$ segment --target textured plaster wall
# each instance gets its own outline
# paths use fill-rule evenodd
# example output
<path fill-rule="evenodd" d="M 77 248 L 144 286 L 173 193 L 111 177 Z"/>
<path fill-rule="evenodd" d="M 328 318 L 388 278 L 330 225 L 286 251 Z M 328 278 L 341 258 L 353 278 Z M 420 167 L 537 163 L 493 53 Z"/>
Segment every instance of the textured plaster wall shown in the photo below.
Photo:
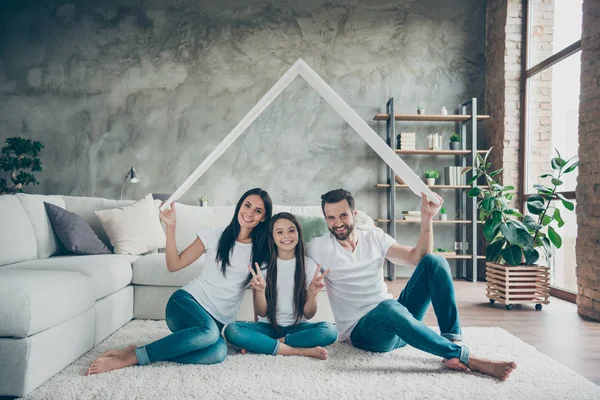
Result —
<path fill-rule="evenodd" d="M 43 142 L 41 184 L 28 192 L 118 198 L 124 174 L 134 164 L 142 182 L 126 186 L 125 198 L 139 198 L 149 192 L 173 192 L 261 97 L 298 58 L 302 58 L 383 136 L 386 123 L 371 121 L 375 113 L 384 111 L 387 98 L 395 96 L 398 112 L 414 112 L 420 99 L 426 104 L 428 113 L 438 113 L 443 105 L 451 111 L 466 98 L 478 97 L 483 106 L 484 79 L 485 1 L 475 0 L 452 2 L 437 0 L 336 1 L 194 1 L 190 0 L 152 1 L 26 1 L 4 3 L 0 17 L 0 140 L 14 136 L 28 137 Z M 320 194 L 332 188 L 346 187 L 356 195 L 359 207 L 374 217 L 385 216 L 385 192 L 372 186 L 385 180 L 385 170 L 379 158 L 343 120 L 304 82 L 298 79 L 278 98 L 185 195 L 182 201 L 194 204 L 200 196 L 208 197 L 211 205 L 233 204 L 244 190 L 257 185 L 268 190 L 277 204 L 318 204 Z M 398 124 L 397 131 L 418 132 L 419 146 L 424 147 L 426 133 L 441 132 L 447 138 L 454 128 L 451 124 Z M 418 172 L 451 164 L 453 158 L 408 157 L 404 159 Z M 420 200 L 406 191 L 400 197 L 397 210 L 414 209 Z M 400 233 L 410 242 L 416 240 L 417 226 Z M 453 215 L 454 192 L 442 192 Z"/>

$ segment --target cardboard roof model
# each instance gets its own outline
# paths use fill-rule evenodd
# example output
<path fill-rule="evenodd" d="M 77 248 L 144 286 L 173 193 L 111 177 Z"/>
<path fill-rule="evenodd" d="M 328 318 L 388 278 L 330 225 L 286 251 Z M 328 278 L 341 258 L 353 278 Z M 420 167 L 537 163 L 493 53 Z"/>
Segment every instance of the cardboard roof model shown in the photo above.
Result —
<path fill-rule="evenodd" d="M 433 193 L 413 171 L 353 109 L 306 63 L 302 59 L 298 59 L 289 69 L 243 118 L 222 141 L 168 199 L 161 207 L 161 212 L 168 208 L 170 204 L 182 197 L 185 193 L 272 102 L 297 76 L 303 77 L 320 95 L 362 138 L 379 156 L 409 187 L 417 196 L 424 192 L 430 201 L 439 203 L 438 199 Z"/>

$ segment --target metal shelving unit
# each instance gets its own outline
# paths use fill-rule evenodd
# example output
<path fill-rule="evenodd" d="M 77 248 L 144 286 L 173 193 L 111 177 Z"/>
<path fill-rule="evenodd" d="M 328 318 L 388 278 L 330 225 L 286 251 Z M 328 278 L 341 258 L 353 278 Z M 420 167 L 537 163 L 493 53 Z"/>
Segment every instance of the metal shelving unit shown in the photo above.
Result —
<path fill-rule="evenodd" d="M 455 115 L 425 115 L 395 114 L 394 98 L 390 98 L 386 104 L 386 114 L 375 114 L 374 121 L 386 121 L 386 142 L 397 154 L 441 156 L 455 156 L 455 165 L 465 167 L 473 163 L 477 153 L 486 153 L 487 150 L 477 149 L 477 122 L 489 119 L 488 115 L 477 114 L 477 99 L 473 98 L 458 106 L 459 114 Z M 467 198 L 467 190 L 476 184 L 468 185 L 453 186 L 447 185 L 434 185 L 429 187 L 436 189 L 456 190 L 457 206 L 466 220 L 440 221 L 434 221 L 434 225 L 456 224 L 456 237 L 462 248 L 457 250 L 457 254 L 444 256 L 449 259 L 457 259 L 457 275 L 461 278 L 467 278 L 467 262 L 471 263 L 471 278 L 473 282 L 477 282 L 477 260 L 486 258 L 478 253 L 478 239 L 477 198 Z M 463 150 L 409 150 L 395 149 L 396 127 L 396 121 L 429 122 L 450 122 L 458 125 L 461 136 Z M 378 222 L 387 224 L 389 236 L 396 238 L 396 224 L 415 223 L 421 223 L 418 221 L 396 220 L 396 193 L 397 189 L 407 188 L 407 185 L 398 184 L 395 179 L 394 171 L 386 165 L 387 177 L 387 184 L 375 184 L 376 188 L 385 188 L 387 193 L 387 217 L 374 220 Z M 396 280 L 396 265 L 388 261 L 387 266 L 388 279 Z M 467 142 L 467 135 L 470 126 L 470 143 Z M 466 230 L 470 226 L 470 235 Z M 468 211 L 470 218 L 466 218 Z"/>

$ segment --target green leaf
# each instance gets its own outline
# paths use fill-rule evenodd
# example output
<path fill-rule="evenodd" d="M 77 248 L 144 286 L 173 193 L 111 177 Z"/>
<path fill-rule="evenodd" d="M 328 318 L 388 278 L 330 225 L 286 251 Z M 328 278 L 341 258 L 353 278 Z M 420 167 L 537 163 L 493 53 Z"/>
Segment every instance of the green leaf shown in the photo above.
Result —
<path fill-rule="evenodd" d="M 516 228 L 514 225 L 510 225 L 506 223 L 502 223 L 500 226 L 500 230 L 505 239 L 511 244 L 515 244 L 516 243 L 518 239 L 517 235 Z"/>
<path fill-rule="evenodd" d="M 561 218 L 560 211 L 557 207 L 554 212 L 554 219 L 558 222 L 558 226 L 559 228 L 563 226 L 564 226 L 565 223 L 563 219 Z"/>
<path fill-rule="evenodd" d="M 500 255 L 503 247 L 506 242 L 504 239 L 500 239 L 490 244 L 487 246 L 486 253 L 486 260 L 492 262 L 497 262 Z"/>
<path fill-rule="evenodd" d="M 504 189 L 504 191 L 513 190 L 515 189 L 514 186 L 512 186 L 508 185 L 510 186 L 505 186 Z"/>
<path fill-rule="evenodd" d="M 545 226 L 549 225 L 553 220 L 553 217 L 550 216 L 546 214 L 543 218 L 542 221 L 542 225 Z"/>
<path fill-rule="evenodd" d="M 536 194 L 529 196 L 526 201 L 529 202 L 533 202 L 537 201 L 544 202 L 544 198 L 540 195 L 539 194 Z"/>
<path fill-rule="evenodd" d="M 511 245 L 503 250 L 501 254 L 503 259 L 511 266 L 517 266 L 521 264 L 522 256 L 522 250 L 519 246 L 515 245 Z"/>
<path fill-rule="evenodd" d="M 494 211 L 493 211 L 491 215 L 493 220 L 498 223 L 501 223 L 503 220 L 503 213 L 500 211 L 496 210 Z"/>
<path fill-rule="evenodd" d="M 547 256 L 551 256 L 552 252 L 551 244 L 549 239 L 547 237 L 543 237 L 542 239 L 542 243 L 547 255 Z"/>
<path fill-rule="evenodd" d="M 524 225 L 529 229 L 533 231 L 536 231 L 542 229 L 542 225 L 538 224 L 533 217 L 529 216 L 531 215 L 526 215 L 523 220 Z"/>
<path fill-rule="evenodd" d="M 493 177 L 497 175 L 502 172 L 504 168 L 500 168 L 500 169 L 494 171 L 490 173 L 489 174 L 490 177 Z"/>
<path fill-rule="evenodd" d="M 468 180 L 467 185 L 470 185 L 478 179 L 481 175 L 476 175 L 469 179 L 469 182 Z"/>
<path fill-rule="evenodd" d="M 574 204 L 571 202 L 567 200 L 562 200 L 562 203 L 565 208 L 571 211 L 575 210 L 574 209 Z"/>
<path fill-rule="evenodd" d="M 504 190 L 504 187 L 498 184 L 492 184 L 491 187 L 493 190 L 502 191 Z"/>
<path fill-rule="evenodd" d="M 551 159 L 551 164 L 552 168 L 557 170 L 566 165 L 566 161 L 559 157 L 558 157 Z"/>
<path fill-rule="evenodd" d="M 468 167 L 464 167 L 461 172 L 461 175 L 463 175 L 467 173 L 473 169 L 473 167 L 471 166 L 466 166 Z"/>
<path fill-rule="evenodd" d="M 551 189 L 543 185 L 539 184 L 533 184 L 534 188 L 540 192 L 550 194 L 554 193 L 553 192 Z"/>
<path fill-rule="evenodd" d="M 490 212 L 493 210 L 494 206 L 494 198 L 492 197 L 486 197 L 482 202 L 482 207 L 485 211 Z"/>
<path fill-rule="evenodd" d="M 488 219 L 485 223 L 483 227 L 483 232 L 485 239 L 491 242 L 497 235 L 500 229 L 500 223 L 497 222 L 491 219 Z"/>
<path fill-rule="evenodd" d="M 516 209 L 512 208 L 508 208 L 502 211 L 507 215 L 509 215 L 514 216 L 518 218 L 522 218 L 524 216 Z"/>
<path fill-rule="evenodd" d="M 562 245 L 562 239 L 560 235 L 556 232 L 552 226 L 548 226 L 548 236 L 550 240 L 558 250 Z"/>
<path fill-rule="evenodd" d="M 561 154 L 559 153 L 558 149 L 555 148 L 554 150 L 555 150 L 559 158 L 562 158 Z"/>
<path fill-rule="evenodd" d="M 527 206 L 528 210 L 531 214 L 537 215 L 541 215 L 544 211 L 545 209 L 544 204 L 540 201 L 534 201 L 532 202 L 527 202 Z"/>
<path fill-rule="evenodd" d="M 525 257 L 525 261 L 527 265 L 531 265 L 536 263 L 535 262 L 539 259 L 539 252 L 535 249 L 529 248 L 531 249 L 525 249 L 523 252 Z"/>
<path fill-rule="evenodd" d="M 564 174 L 569 173 L 575 170 L 579 165 L 579 161 L 577 161 L 570 166 L 563 172 Z"/>
<path fill-rule="evenodd" d="M 541 178 L 548 178 L 548 177 L 552 178 L 554 176 L 551 174 L 545 174 L 538 176 Z"/>
<path fill-rule="evenodd" d="M 476 187 L 471 188 L 468 193 L 468 196 L 471 197 L 477 197 L 482 192 L 482 188 L 476 186 Z"/>
<path fill-rule="evenodd" d="M 559 186 L 563 184 L 563 182 L 561 180 L 554 178 L 553 177 L 551 181 L 555 186 Z"/>

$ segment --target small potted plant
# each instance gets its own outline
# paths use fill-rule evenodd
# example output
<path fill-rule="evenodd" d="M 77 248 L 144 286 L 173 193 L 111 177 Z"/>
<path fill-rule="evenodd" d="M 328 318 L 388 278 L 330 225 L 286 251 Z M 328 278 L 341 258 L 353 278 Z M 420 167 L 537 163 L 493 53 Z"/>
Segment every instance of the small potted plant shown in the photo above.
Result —
<path fill-rule="evenodd" d="M 206 197 L 202 197 L 200 198 L 199 199 L 199 206 L 204 207 L 208 207 L 208 198 Z"/>
<path fill-rule="evenodd" d="M 447 220 L 447 217 L 446 210 L 443 206 L 441 209 L 440 207 L 440 220 L 445 221 Z"/>
<path fill-rule="evenodd" d="M 433 170 L 429 170 L 424 173 L 424 175 L 427 180 L 427 185 L 431 186 L 435 185 L 435 182 L 438 177 L 439 179 L 439 174 L 437 171 Z"/>
<path fill-rule="evenodd" d="M 425 106 L 423 102 L 422 101 L 418 103 L 417 109 L 417 113 L 420 115 L 424 115 L 425 113 Z"/>
<path fill-rule="evenodd" d="M 0 178 L 0 195 L 7 194 L 22 193 L 25 185 L 40 185 L 33 173 L 36 172 L 42 172 L 42 163 L 38 156 L 44 146 L 38 141 L 16 137 L 6 138 L 5 144 L 1 150 L 0 155 L 0 170 L 7 172 L 10 183 L 5 178 Z"/>
<path fill-rule="evenodd" d="M 461 150 L 461 138 L 459 134 L 453 133 L 450 137 L 450 141 L 449 146 L 450 150 Z"/>

